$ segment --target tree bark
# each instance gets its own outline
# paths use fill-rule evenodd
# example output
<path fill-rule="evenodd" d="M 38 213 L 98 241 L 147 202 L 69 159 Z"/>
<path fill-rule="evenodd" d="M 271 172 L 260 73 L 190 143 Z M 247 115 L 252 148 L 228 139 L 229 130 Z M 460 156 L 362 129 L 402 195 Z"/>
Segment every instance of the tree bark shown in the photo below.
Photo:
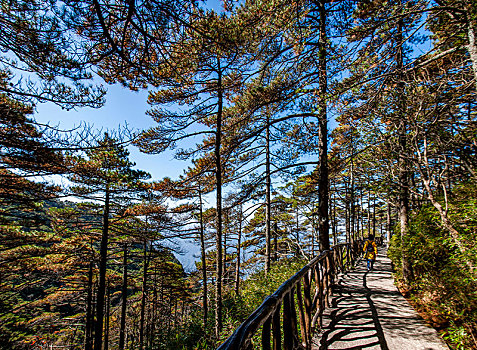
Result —
<path fill-rule="evenodd" d="M 427 140 L 424 136 L 423 148 L 423 152 L 418 152 L 418 158 L 420 162 L 418 167 L 422 183 L 427 192 L 427 196 L 430 202 L 439 213 L 443 226 L 448 230 L 453 242 L 463 257 L 465 263 L 474 277 L 477 275 L 476 268 L 469 259 L 466 258 L 469 254 L 467 249 L 460 239 L 459 233 L 452 223 L 448 216 L 447 207 L 447 194 L 444 186 L 443 186 L 445 202 L 446 207 L 444 208 L 434 196 L 431 186 L 430 166 L 427 154 Z M 424 165 L 426 173 L 422 168 Z"/>
<path fill-rule="evenodd" d="M 334 202 L 332 197 L 330 203 L 331 218 L 332 222 L 332 231 L 333 241 L 333 245 L 337 245 L 338 243 L 337 230 L 337 226 L 336 207 L 337 207 L 336 202 L 336 198 Z M 335 194 L 336 192 L 336 187 L 335 189 Z"/>
<path fill-rule="evenodd" d="M 86 316 L 85 335 L 85 350 L 92 350 L 93 343 L 92 334 L 93 322 L 92 303 L 93 285 L 92 281 L 93 275 L 93 263 L 92 259 L 89 263 L 88 279 L 87 292 Z"/>
<path fill-rule="evenodd" d="M 452 240 L 455 245 L 463 256 L 469 255 L 468 251 L 464 244 L 460 241 L 459 234 L 457 230 L 451 222 L 447 214 L 447 212 L 439 202 L 435 199 L 431 188 L 429 179 L 423 178 L 423 182 L 426 189 L 428 193 L 428 197 L 432 204 L 438 212 L 440 216 L 443 226 L 448 230 Z M 469 259 L 463 258 L 465 263 L 474 277 L 477 276 L 476 268 Z"/>
<path fill-rule="evenodd" d="M 128 253 L 127 249 L 127 244 L 124 245 L 123 260 L 123 279 L 121 297 L 122 297 L 121 312 L 120 326 L 119 343 L 119 350 L 124 350 L 125 342 L 126 317 L 127 299 L 127 272 L 128 274 L 127 265 Z"/>
<path fill-rule="evenodd" d="M 327 18 L 325 6 L 327 2 L 326 0 L 321 0 L 318 2 L 319 20 L 319 38 L 318 43 L 319 53 L 318 57 L 319 75 L 319 99 L 318 103 L 319 111 L 319 129 L 320 133 L 319 138 L 319 178 L 318 182 L 319 202 L 319 232 L 320 250 L 326 250 L 330 249 L 329 234 L 329 192 L 328 155 L 328 140 L 327 117 L 327 47 L 326 49 L 327 41 L 326 24 Z"/>
<path fill-rule="evenodd" d="M 201 253 L 202 273 L 203 287 L 202 291 L 203 311 L 203 322 L 204 328 L 205 330 L 207 325 L 208 311 L 208 298 L 207 294 L 208 290 L 207 281 L 207 266 L 206 255 L 205 238 L 204 229 L 203 212 L 203 208 L 202 195 L 200 186 L 198 191 L 199 199 L 199 211 L 200 229 L 199 233 L 200 235 Z"/>
<path fill-rule="evenodd" d="M 274 224 L 274 257 L 274 261 L 278 261 L 278 224 L 276 221 Z"/>
<path fill-rule="evenodd" d="M 315 257 L 316 255 L 316 238 L 315 219 L 315 214 L 316 213 L 312 212 L 311 217 L 311 223 L 312 241 L 312 257 Z"/>
<path fill-rule="evenodd" d="M 266 111 L 266 231 L 266 236 L 265 269 L 265 274 L 267 275 L 270 269 L 271 251 L 271 185 L 270 162 L 270 115 L 268 111 Z"/>
<path fill-rule="evenodd" d="M 99 282 L 96 300 L 96 318 L 94 340 L 94 350 L 102 350 L 104 309 L 105 303 L 106 277 L 107 257 L 108 246 L 109 226 L 110 196 L 109 184 L 107 184 L 105 190 L 105 202 L 103 210 L 103 221 L 102 234 L 100 246 L 99 276 Z"/>
<path fill-rule="evenodd" d="M 376 196 L 374 196 L 373 199 L 373 233 L 375 237 L 376 235 Z"/>
<path fill-rule="evenodd" d="M 219 339 L 221 328 L 222 330 L 222 280 L 223 276 L 222 255 L 222 175 L 221 152 L 222 121 L 223 107 L 222 73 L 220 62 L 220 59 L 217 59 L 218 68 L 217 71 L 218 76 L 217 83 L 217 90 L 218 106 L 216 123 L 215 144 L 215 148 L 214 152 L 215 156 L 215 165 L 216 187 L 217 185 L 216 194 L 217 228 L 216 233 L 216 278 L 215 323 L 215 335 L 216 339 Z"/>
<path fill-rule="evenodd" d="M 300 239 L 299 232 L 299 210 L 298 201 L 297 199 L 296 206 L 296 240 L 298 246 L 299 244 Z"/>
<path fill-rule="evenodd" d="M 345 229 L 346 241 L 349 242 L 351 241 L 351 236 L 350 221 L 351 223 L 350 216 L 350 210 L 349 195 L 349 191 L 347 182 L 345 180 L 345 196 L 344 194 L 345 200 Z"/>
<path fill-rule="evenodd" d="M 225 286 L 225 280 L 227 269 L 226 271 L 227 263 L 227 238 L 229 224 L 228 209 L 222 211 L 223 213 L 224 220 L 222 233 L 223 239 L 223 260 L 222 264 L 223 268 L 223 278 L 222 285 Z"/>
<path fill-rule="evenodd" d="M 152 311 L 151 324 L 150 331 L 148 339 L 148 348 L 152 348 L 155 337 L 156 329 L 157 318 L 158 302 L 158 276 L 159 274 L 157 265 L 155 265 L 154 268 L 154 277 L 153 290 Z"/>
<path fill-rule="evenodd" d="M 408 151 L 407 142 L 407 132 L 405 110 L 406 110 L 405 93 L 405 84 L 403 70 L 403 57 L 404 59 L 403 46 L 404 42 L 403 37 L 403 21 L 401 18 L 398 22 L 396 41 L 398 46 L 396 56 L 396 67 L 398 79 L 397 90 L 397 100 L 399 117 L 398 128 L 398 142 L 399 146 L 398 165 L 399 187 L 399 212 L 402 254 L 402 274 L 406 284 L 413 280 L 413 275 L 412 266 L 406 251 L 405 246 L 409 232 L 409 179 L 408 166 L 406 156 Z"/>
<path fill-rule="evenodd" d="M 468 44 L 466 48 L 469 53 L 470 58 L 474 77 L 474 83 L 477 91 L 477 28 L 477 9 L 474 4 L 473 4 L 475 0 L 466 0 L 465 3 L 466 10 L 467 30 Z"/>
<path fill-rule="evenodd" d="M 387 239 L 388 245 L 390 244 L 392 236 L 391 217 L 391 208 L 390 201 L 388 198 L 386 216 L 386 223 Z"/>
<path fill-rule="evenodd" d="M 237 247 L 237 254 L 235 284 L 235 293 L 238 297 L 240 290 L 240 272 L 241 256 L 240 258 L 241 250 L 242 226 L 243 215 L 242 210 L 242 205 L 240 205 L 239 220 L 238 238 Z"/>
<path fill-rule="evenodd" d="M 350 208 L 351 212 L 350 225 L 351 229 L 349 242 L 353 243 L 356 238 L 355 227 L 356 214 L 355 209 L 355 187 L 354 170 L 354 166 L 353 155 L 351 158 L 350 179 Z M 352 152 L 354 152 L 354 148 L 353 147 Z M 351 142 L 353 142 L 353 139 L 351 139 Z"/>
<path fill-rule="evenodd" d="M 368 238 L 371 233 L 371 204 L 370 200 L 371 194 L 370 189 L 368 189 L 367 204 L 367 232 Z"/>
<path fill-rule="evenodd" d="M 363 193 L 361 188 L 359 199 L 358 197 L 357 217 L 357 239 L 359 239 L 364 235 L 362 234 L 363 228 L 363 214 L 362 216 L 363 209 L 363 205 L 362 201 Z"/>
<path fill-rule="evenodd" d="M 148 249 L 147 239 L 144 240 L 143 248 L 144 252 L 143 257 L 143 263 L 142 294 L 141 299 L 140 318 L 139 341 L 139 349 L 142 350 L 144 347 L 144 341 L 145 311 L 147 292 L 148 267 L 149 263 L 148 254 Z"/>
<path fill-rule="evenodd" d="M 110 302 L 111 304 L 110 297 L 110 291 L 109 280 L 108 282 L 107 290 L 106 294 L 107 294 L 105 309 L 105 320 L 104 343 L 103 348 L 104 350 L 108 350 L 109 348 L 109 332 L 110 312 Z"/>

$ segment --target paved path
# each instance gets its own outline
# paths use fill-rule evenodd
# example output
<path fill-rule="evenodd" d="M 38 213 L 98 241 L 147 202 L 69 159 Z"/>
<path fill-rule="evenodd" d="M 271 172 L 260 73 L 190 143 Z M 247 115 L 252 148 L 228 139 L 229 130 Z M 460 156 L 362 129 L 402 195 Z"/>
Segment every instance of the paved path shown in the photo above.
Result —
<path fill-rule="evenodd" d="M 335 288 L 330 308 L 325 311 L 322 331 L 315 337 L 313 349 L 319 350 L 332 349 L 354 349 L 411 350 L 448 350 L 447 346 L 434 329 L 428 325 L 412 308 L 393 284 L 391 273 L 391 262 L 385 255 L 384 247 L 381 249 L 373 271 L 367 273 L 365 261 L 361 261 L 356 269 L 351 271 L 341 278 L 339 285 Z"/>

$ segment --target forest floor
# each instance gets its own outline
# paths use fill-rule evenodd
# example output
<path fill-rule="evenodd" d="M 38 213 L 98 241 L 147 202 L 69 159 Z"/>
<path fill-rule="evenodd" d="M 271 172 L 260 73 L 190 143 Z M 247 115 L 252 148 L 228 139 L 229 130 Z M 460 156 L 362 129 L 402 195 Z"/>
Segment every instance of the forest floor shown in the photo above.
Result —
<path fill-rule="evenodd" d="M 449 349 L 436 330 L 426 323 L 396 288 L 393 282 L 391 260 L 387 258 L 385 248 L 381 248 L 376 262 L 372 271 L 367 271 L 365 261 L 360 261 L 356 268 L 343 275 L 334 290 L 330 308 L 326 309 L 323 320 L 323 327 L 314 339 L 313 349 L 357 349 L 408 350 L 442 350 Z"/>

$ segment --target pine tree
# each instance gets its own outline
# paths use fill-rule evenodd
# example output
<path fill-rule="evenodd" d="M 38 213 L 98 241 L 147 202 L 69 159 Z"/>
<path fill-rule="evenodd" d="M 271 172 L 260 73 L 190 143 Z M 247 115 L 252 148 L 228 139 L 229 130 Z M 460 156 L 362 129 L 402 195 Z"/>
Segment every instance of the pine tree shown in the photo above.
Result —
<path fill-rule="evenodd" d="M 213 12 L 210 12 L 196 18 L 195 26 L 205 36 L 192 31 L 175 45 L 174 70 L 168 69 L 159 75 L 165 78 L 157 83 L 164 89 L 151 93 L 150 102 L 157 105 L 172 103 L 185 106 L 184 110 L 173 112 L 169 110 L 155 109 L 150 112 L 158 125 L 145 132 L 138 143 L 144 151 L 151 153 L 159 152 L 169 147 L 173 147 L 183 139 L 190 137 L 204 136 L 204 142 L 195 150 L 181 150 L 178 155 L 184 159 L 207 153 L 214 166 L 210 168 L 215 173 L 217 215 L 216 240 L 217 261 L 216 266 L 216 335 L 217 339 L 222 326 L 222 280 L 223 276 L 222 255 L 223 222 L 222 203 L 222 189 L 224 181 L 226 155 L 223 148 L 223 128 L 226 118 L 230 116 L 226 113 L 227 99 L 240 82 L 237 67 L 240 63 L 241 42 L 240 29 L 232 19 L 228 19 Z"/>
<path fill-rule="evenodd" d="M 150 176 L 144 172 L 131 169 L 135 164 L 128 160 L 129 152 L 113 138 L 106 134 L 104 138 L 98 141 L 96 147 L 85 150 L 85 158 L 78 156 L 70 157 L 71 171 L 70 180 L 79 185 L 71 186 L 72 193 L 81 198 L 102 202 L 102 212 L 101 239 L 99 256 L 98 287 L 96 297 L 96 314 L 94 338 L 94 350 L 100 350 L 103 342 L 103 328 L 106 286 L 106 275 L 108 255 L 108 244 L 110 237 L 110 221 L 115 209 L 121 205 L 121 201 L 129 200 L 134 197 L 134 192 L 144 188 L 142 181 Z"/>
<path fill-rule="evenodd" d="M 0 79 L 0 93 L 21 102 L 29 104 L 40 102 L 52 102 L 64 108 L 69 109 L 81 106 L 100 107 L 104 102 L 103 97 L 105 93 L 104 88 L 91 86 L 92 75 L 91 68 L 92 57 L 86 43 L 73 38 L 77 33 L 76 28 L 69 23 L 67 16 L 71 8 L 63 8 L 58 4 L 43 0 L 15 0 L 2 4 L 0 11 L 3 21 L 0 30 L 0 37 L 4 38 L 0 43 L 1 52 Z"/>

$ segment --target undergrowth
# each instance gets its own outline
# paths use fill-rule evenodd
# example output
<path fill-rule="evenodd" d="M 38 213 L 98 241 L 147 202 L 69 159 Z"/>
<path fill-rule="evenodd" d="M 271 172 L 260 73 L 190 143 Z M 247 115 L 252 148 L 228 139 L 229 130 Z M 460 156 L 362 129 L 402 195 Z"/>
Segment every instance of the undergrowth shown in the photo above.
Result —
<path fill-rule="evenodd" d="M 474 258 L 477 251 L 477 243 L 475 207 L 468 206 L 468 200 L 463 201 L 462 196 L 458 206 L 450 207 L 453 221 L 459 224 L 460 238 L 472 256 L 465 256 L 458 250 L 445 229 L 441 227 L 439 217 L 432 206 L 423 207 L 412 217 L 409 238 L 402 242 L 399 234 L 394 234 L 388 253 L 396 269 L 396 277 L 400 289 L 426 320 L 438 330 L 451 348 L 461 350 L 477 349 L 477 282 L 464 260 Z M 413 283 L 405 284 L 402 279 L 401 266 L 401 247 L 406 251 L 411 260 L 414 276 Z"/>
<path fill-rule="evenodd" d="M 269 274 L 266 277 L 263 269 L 256 272 L 247 278 L 242 284 L 239 295 L 231 291 L 225 294 L 224 299 L 224 310 L 225 318 L 224 329 L 221 335 L 220 343 L 226 340 L 241 323 L 258 307 L 259 307 L 266 297 L 276 291 L 280 285 L 291 277 L 303 267 L 307 262 L 306 260 L 297 258 L 279 260 L 278 262 L 272 263 Z"/>
<path fill-rule="evenodd" d="M 202 316 L 200 312 L 192 316 L 187 324 L 173 332 L 163 335 L 161 344 L 156 344 L 155 348 L 160 349 L 186 349 L 205 350 L 216 349 L 218 345 L 224 342 L 235 330 L 263 301 L 266 297 L 274 292 L 285 281 L 291 277 L 303 267 L 307 263 L 306 259 L 293 258 L 289 259 L 283 259 L 276 262 L 272 263 L 268 277 L 262 269 L 251 274 L 246 280 L 241 283 L 239 296 L 235 293 L 232 286 L 224 291 L 223 300 L 223 328 L 218 341 L 214 341 L 214 313 L 213 306 L 215 296 L 211 293 L 209 296 L 210 307 L 207 330 L 204 330 L 202 324 Z"/>

